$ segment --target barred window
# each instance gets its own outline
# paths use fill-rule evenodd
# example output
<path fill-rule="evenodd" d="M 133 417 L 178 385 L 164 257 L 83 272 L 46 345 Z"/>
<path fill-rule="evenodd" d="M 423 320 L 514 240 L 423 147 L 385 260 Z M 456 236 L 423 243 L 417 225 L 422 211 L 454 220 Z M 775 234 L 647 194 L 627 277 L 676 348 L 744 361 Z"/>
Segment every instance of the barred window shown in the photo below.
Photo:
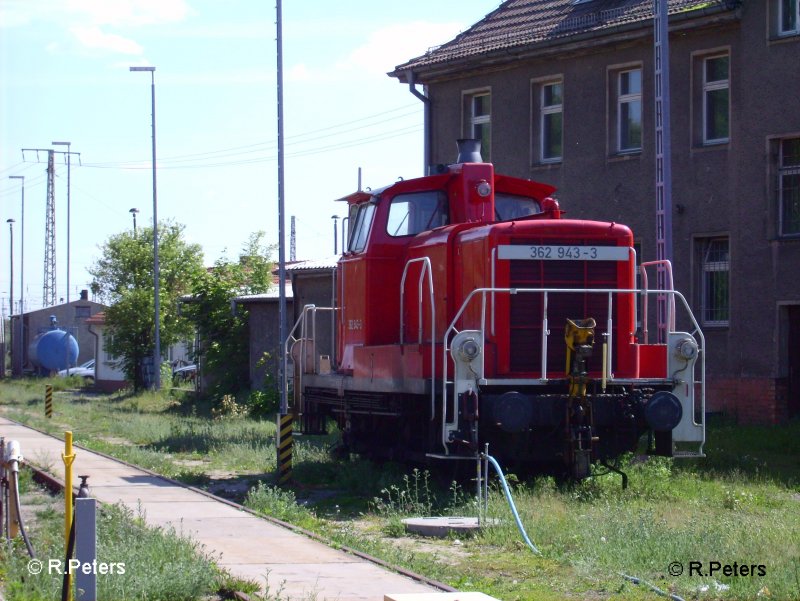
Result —
<path fill-rule="evenodd" d="M 800 235 L 800 137 L 781 140 L 779 144 L 778 169 L 778 179 L 777 186 L 779 206 L 779 231 L 782 236 L 793 236 Z"/>
<path fill-rule="evenodd" d="M 727 237 L 698 239 L 698 250 L 700 275 L 700 300 L 702 321 L 704 325 L 717 326 L 725 326 L 729 325 L 730 301 L 730 285 L 729 281 L 730 269 L 729 242 Z"/>

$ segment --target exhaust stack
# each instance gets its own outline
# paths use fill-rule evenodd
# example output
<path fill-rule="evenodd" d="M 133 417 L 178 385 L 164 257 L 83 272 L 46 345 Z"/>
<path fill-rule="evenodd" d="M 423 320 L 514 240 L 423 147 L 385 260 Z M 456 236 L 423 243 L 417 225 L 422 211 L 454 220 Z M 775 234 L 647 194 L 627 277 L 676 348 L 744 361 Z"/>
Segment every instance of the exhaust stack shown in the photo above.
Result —
<path fill-rule="evenodd" d="M 457 139 L 458 153 L 456 164 L 467 163 L 482 163 L 483 161 L 481 154 L 481 141 L 478 139 Z"/>

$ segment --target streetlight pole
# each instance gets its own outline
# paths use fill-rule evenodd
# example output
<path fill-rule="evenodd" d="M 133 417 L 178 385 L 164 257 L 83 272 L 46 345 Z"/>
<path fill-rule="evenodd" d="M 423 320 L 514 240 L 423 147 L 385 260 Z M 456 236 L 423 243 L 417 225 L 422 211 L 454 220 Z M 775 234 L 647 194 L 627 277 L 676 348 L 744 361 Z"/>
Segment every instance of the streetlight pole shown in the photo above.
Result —
<path fill-rule="evenodd" d="M 67 286 L 66 301 L 70 302 L 71 295 L 70 286 L 70 266 L 71 240 L 70 236 L 71 228 L 71 154 L 71 141 L 62 142 L 54 141 L 50 144 L 57 146 L 67 146 L 67 152 L 66 154 L 67 160 L 68 175 L 67 180 L 67 249 L 66 280 Z"/>
<path fill-rule="evenodd" d="M 133 228 L 134 238 L 138 237 L 137 236 L 137 229 L 136 216 L 139 212 L 139 208 L 132 208 L 128 211 L 131 213 L 133 220 Z"/>
<path fill-rule="evenodd" d="M 9 323 L 12 324 L 8 336 L 12 359 L 12 375 L 13 373 L 13 364 L 16 356 L 14 352 L 13 319 L 13 281 L 14 277 L 13 266 L 13 227 L 14 219 L 8 218 L 7 223 L 9 224 L 10 238 L 10 291 L 9 298 L 10 302 L 9 317 Z M 5 354 L 1 359 L 5 363 Z"/>
<path fill-rule="evenodd" d="M 339 216 L 337 215 L 332 215 L 331 219 L 333 220 L 334 238 L 334 255 L 338 254 L 338 228 L 337 228 Z"/>
<path fill-rule="evenodd" d="M 155 101 L 154 66 L 144 66 L 140 67 L 130 66 L 130 72 L 149 72 L 151 76 L 151 110 L 152 144 L 153 224 L 154 268 L 154 319 L 155 323 L 154 336 L 153 369 L 153 378 L 154 389 L 159 390 L 161 386 L 160 368 L 161 364 L 160 339 L 160 313 L 159 290 L 159 265 L 158 242 L 157 195 L 156 156 L 156 122 Z"/>
<path fill-rule="evenodd" d="M 20 281 L 19 304 L 19 313 L 24 314 L 24 230 L 24 205 L 25 189 L 24 184 L 25 176 L 13 175 L 8 178 L 21 180 L 21 215 L 20 238 L 21 249 L 20 252 Z"/>
<path fill-rule="evenodd" d="M 14 269 L 13 260 L 13 225 L 15 222 L 15 220 L 10 218 L 6 220 L 9 225 L 10 239 L 10 267 L 9 271 L 10 275 L 10 308 L 9 317 L 13 316 L 13 303 L 14 287 L 13 283 L 14 275 L 13 267 Z"/>

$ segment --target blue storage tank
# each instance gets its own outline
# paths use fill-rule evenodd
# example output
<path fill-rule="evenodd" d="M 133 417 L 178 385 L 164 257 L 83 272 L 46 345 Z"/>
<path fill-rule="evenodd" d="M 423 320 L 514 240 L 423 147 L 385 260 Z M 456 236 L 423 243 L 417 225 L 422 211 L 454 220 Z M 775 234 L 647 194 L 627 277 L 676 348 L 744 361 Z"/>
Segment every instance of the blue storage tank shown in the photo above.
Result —
<path fill-rule="evenodd" d="M 29 347 L 29 358 L 34 365 L 45 371 L 57 371 L 76 366 L 79 353 L 79 346 L 76 339 L 67 331 L 55 327 L 55 317 L 50 317 L 54 328 L 36 336 Z"/>

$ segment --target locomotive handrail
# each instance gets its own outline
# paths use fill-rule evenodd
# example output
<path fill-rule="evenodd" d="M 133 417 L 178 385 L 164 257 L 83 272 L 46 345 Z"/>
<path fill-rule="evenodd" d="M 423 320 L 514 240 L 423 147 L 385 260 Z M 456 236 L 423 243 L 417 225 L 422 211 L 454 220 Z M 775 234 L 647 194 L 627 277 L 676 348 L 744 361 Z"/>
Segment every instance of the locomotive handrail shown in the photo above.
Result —
<path fill-rule="evenodd" d="M 430 258 L 426 256 L 409 260 L 405 265 L 400 284 L 400 344 L 404 345 L 404 299 L 405 283 L 409 267 L 412 263 L 423 262 L 418 282 L 418 344 L 422 344 L 423 316 L 422 304 L 423 290 L 423 279 L 427 273 L 428 279 L 429 295 L 431 310 L 431 382 L 434 383 L 436 378 L 435 369 L 435 323 L 436 317 L 432 267 Z M 430 421 L 435 420 L 435 386 L 431 385 L 431 392 Z"/>
<path fill-rule="evenodd" d="M 674 332 L 675 316 L 675 298 L 679 299 L 694 329 L 691 335 L 697 339 L 700 362 L 700 403 L 701 415 L 705 416 L 705 337 L 683 293 L 673 290 L 621 289 L 605 288 L 502 288 L 490 287 L 475 289 L 469 293 L 444 333 L 443 340 L 443 373 L 442 418 L 442 443 L 447 453 L 447 445 L 451 442 L 447 439 L 448 427 L 457 427 L 457 393 L 454 385 L 450 408 L 453 421 L 447 421 L 448 400 L 447 388 L 449 367 L 448 365 L 449 339 L 460 331 L 457 327 L 467 308 L 476 296 L 481 295 L 480 333 L 484 344 L 486 340 L 486 295 L 503 294 L 513 295 L 530 293 L 543 295 L 542 348 L 542 369 L 541 382 L 546 381 L 547 359 L 546 353 L 548 332 L 547 328 L 547 300 L 549 294 L 607 294 L 609 298 L 609 313 L 607 321 L 607 334 L 609 334 L 609 356 L 611 356 L 611 336 L 613 331 L 612 304 L 613 295 L 632 294 L 641 294 L 646 298 L 650 295 L 668 295 L 671 301 L 668 307 L 668 322 Z M 475 375 L 478 382 L 485 381 L 485 353 L 481 353 L 480 373 Z M 609 361 L 606 376 L 610 374 L 611 361 Z"/>
<path fill-rule="evenodd" d="M 303 394 L 303 376 L 305 372 L 307 357 L 307 344 L 310 339 L 316 348 L 316 315 L 318 311 L 328 311 L 335 312 L 335 307 L 318 307 L 313 304 L 308 304 L 304 306 L 301 314 L 290 331 L 284 343 L 284 355 L 288 361 L 291 357 L 291 346 L 297 342 L 301 342 L 300 353 L 300 371 L 297 389 L 299 390 L 300 412 L 305 408 L 302 406 Z M 288 394 L 289 373 L 287 369 L 283 381 L 284 391 Z M 300 338 L 294 336 L 299 326 L 300 330 Z M 310 323 L 311 337 L 308 336 L 309 328 L 309 314 L 311 315 Z M 316 354 L 314 360 L 314 370 L 316 373 Z M 294 378 L 294 369 L 292 375 Z"/>
<path fill-rule="evenodd" d="M 652 266 L 657 266 L 666 270 L 667 280 L 669 287 L 669 291 L 674 290 L 674 284 L 671 261 L 667 260 L 657 260 L 655 261 L 643 262 L 640 266 L 640 273 L 642 280 L 642 288 L 645 293 L 649 290 L 647 272 L 646 268 Z M 648 295 L 643 293 L 642 322 L 642 326 L 644 342 L 646 345 L 649 339 L 648 318 Z M 667 321 L 667 327 L 673 332 L 675 328 L 675 305 L 673 296 L 670 301 L 670 305 L 668 309 L 668 315 L 671 316 Z M 662 292 L 664 290 L 656 290 Z"/>

